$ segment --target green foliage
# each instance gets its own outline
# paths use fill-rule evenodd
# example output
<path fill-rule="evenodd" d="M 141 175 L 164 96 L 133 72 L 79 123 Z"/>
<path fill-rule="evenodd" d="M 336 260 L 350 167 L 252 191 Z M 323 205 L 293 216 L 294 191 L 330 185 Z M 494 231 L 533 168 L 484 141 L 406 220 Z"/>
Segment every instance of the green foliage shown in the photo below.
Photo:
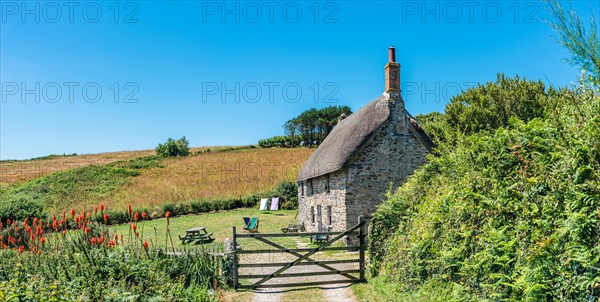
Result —
<path fill-rule="evenodd" d="M 309 146 L 319 145 L 337 124 L 340 117 L 347 116 L 353 113 L 348 106 L 330 106 L 320 109 L 312 108 L 303 112 L 298 116 L 287 121 L 283 126 L 285 135 L 283 136 L 277 136 L 259 141 L 259 146 L 266 148 L 273 147 L 286 147 Z"/>
<path fill-rule="evenodd" d="M 27 218 L 46 218 L 43 204 L 39 200 L 33 199 L 31 195 L 20 193 L 8 195 L 7 198 L 0 201 L 0 222 L 6 223 L 7 219 L 24 221 Z"/>
<path fill-rule="evenodd" d="M 500 73 L 495 82 L 490 82 L 467 90 L 451 99 L 450 103 L 446 106 L 444 114 L 435 112 L 417 116 L 425 130 L 438 145 L 446 143 L 453 145 L 459 137 L 482 132 L 492 133 L 498 128 L 507 126 L 511 117 L 516 117 L 524 121 L 528 121 L 537 118 L 544 118 L 550 105 L 549 95 L 557 92 L 551 89 L 547 91 L 544 84 L 540 81 L 535 82 L 521 79 L 517 76 L 510 78 Z"/>
<path fill-rule="evenodd" d="M 571 52 L 571 58 L 567 61 L 582 69 L 583 78 L 598 88 L 600 85 L 600 40 L 598 34 L 598 26 L 592 14 L 589 25 L 586 27 L 577 15 L 571 11 L 567 13 L 557 0 L 544 0 L 547 4 L 551 17 L 549 24 L 558 34 L 557 41 Z"/>
<path fill-rule="evenodd" d="M 189 142 L 184 136 L 177 140 L 173 140 L 172 138 L 168 138 L 164 144 L 159 144 L 155 149 L 156 155 L 163 157 L 189 156 Z"/>
<path fill-rule="evenodd" d="M 275 190 L 274 195 L 280 197 L 282 204 L 282 209 L 288 210 L 297 209 L 298 207 L 298 187 L 296 182 L 288 181 L 283 181 L 278 184 Z"/>
<path fill-rule="evenodd" d="M 505 126 L 491 132 L 496 122 L 480 127 L 470 119 L 461 120 L 476 126 L 464 136 L 457 135 L 452 148 L 439 148 L 439 157 L 430 157 L 430 163 L 415 172 L 414 176 L 384 202 L 373 216 L 370 243 L 370 272 L 378 280 L 398 285 L 387 294 L 396 301 L 425 300 L 433 301 L 444 291 L 447 300 L 456 301 L 592 301 L 600 299 L 600 210 L 600 97 L 587 86 L 577 90 L 550 94 L 549 104 L 557 104 L 539 109 L 536 102 L 530 103 L 536 110 L 523 109 L 530 121 L 509 117 Z M 543 111 L 542 118 L 533 118 Z"/>
<path fill-rule="evenodd" d="M 151 249 L 148 254 L 131 246 L 124 246 L 111 249 L 103 248 L 90 248 L 76 243 L 68 243 L 65 247 L 69 252 L 58 253 L 48 250 L 39 255 L 27 253 L 20 254 L 10 250 L 0 250 L 0 301 L 7 301 L 188 301 L 217 302 L 214 294 L 209 293 L 209 289 L 216 285 L 224 286 L 226 280 L 215 269 L 214 257 L 203 253 L 186 254 L 179 257 L 170 257 Z"/>

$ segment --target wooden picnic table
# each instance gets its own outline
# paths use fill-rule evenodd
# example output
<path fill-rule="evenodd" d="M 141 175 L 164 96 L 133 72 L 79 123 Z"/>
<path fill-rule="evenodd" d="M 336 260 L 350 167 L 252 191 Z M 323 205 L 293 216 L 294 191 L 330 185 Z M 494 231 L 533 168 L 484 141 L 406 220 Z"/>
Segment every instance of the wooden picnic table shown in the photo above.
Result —
<path fill-rule="evenodd" d="M 184 245 L 187 241 L 191 242 L 197 240 L 199 240 L 203 242 L 207 242 L 215 239 L 211 237 L 213 233 L 208 233 L 205 227 L 201 226 L 202 227 L 196 227 L 186 230 L 186 232 L 185 236 L 179 236 L 179 237 Z"/>

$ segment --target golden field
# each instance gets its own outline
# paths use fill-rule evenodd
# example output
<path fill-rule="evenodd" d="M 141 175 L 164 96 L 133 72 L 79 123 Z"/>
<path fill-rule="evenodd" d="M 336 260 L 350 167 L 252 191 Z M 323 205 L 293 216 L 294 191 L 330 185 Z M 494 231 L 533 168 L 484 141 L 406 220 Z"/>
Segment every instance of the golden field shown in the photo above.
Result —
<path fill-rule="evenodd" d="M 27 187 L 27 184 L 37 178 L 50 175 L 55 172 L 93 165 L 100 166 L 147 156 L 155 154 L 153 150 L 119 152 L 70 156 L 61 156 L 50 158 L 19 161 L 7 161 L 0 163 L 2 174 L 0 182 L 4 188 L 16 186 L 25 187 L 27 191 L 48 191 L 49 197 L 45 199 L 45 209 L 54 214 L 73 208 L 79 210 L 89 209 L 91 205 L 105 204 L 108 209 L 125 209 L 129 203 L 138 208 L 149 208 L 160 207 L 167 203 L 173 203 L 220 198 L 235 197 L 262 192 L 272 189 L 283 180 L 295 180 L 298 170 L 315 149 L 303 148 L 284 149 L 280 148 L 216 147 L 200 147 L 191 149 L 190 156 L 161 159 L 159 165 L 137 170 L 139 175 L 127 178 L 115 178 L 114 182 L 105 174 L 88 177 L 82 174 L 72 174 L 79 176 L 58 178 L 53 177 L 51 181 Z"/>
<path fill-rule="evenodd" d="M 207 153 L 181 158 L 166 159 L 161 168 L 144 169 L 139 176 L 133 178 L 132 183 L 124 187 L 113 196 L 100 201 L 111 207 L 116 207 L 131 203 L 137 206 L 148 207 L 160 206 L 167 202 L 173 202 L 222 197 L 231 197 L 264 191 L 272 188 L 283 180 L 296 180 L 298 169 L 315 149 L 303 148 L 286 149 L 276 148 L 268 149 L 247 149 L 222 152 Z"/>

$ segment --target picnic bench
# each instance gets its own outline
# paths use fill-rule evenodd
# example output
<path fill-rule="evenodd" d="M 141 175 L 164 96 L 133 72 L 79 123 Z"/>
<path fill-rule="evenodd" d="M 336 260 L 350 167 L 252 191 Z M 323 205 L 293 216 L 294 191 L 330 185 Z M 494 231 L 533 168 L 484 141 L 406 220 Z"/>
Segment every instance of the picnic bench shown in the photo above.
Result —
<path fill-rule="evenodd" d="M 288 233 L 288 232 L 292 233 L 303 232 L 305 231 L 305 228 L 304 223 L 300 223 L 298 224 L 289 224 L 288 227 L 281 228 L 282 232 L 284 233 Z"/>
<path fill-rule="evenodd" d="M 214 238 L 212 238 L 213 233 L 208 233 L 205 227 L 196 227 L 186 230 L 185 236 L 179 236 L 179 237 L 182 242 L 182 244 L 186 244 L 186 242 L 190 242 L 198 240 L 201 243 L 210 242 L 214 240 Z"/>

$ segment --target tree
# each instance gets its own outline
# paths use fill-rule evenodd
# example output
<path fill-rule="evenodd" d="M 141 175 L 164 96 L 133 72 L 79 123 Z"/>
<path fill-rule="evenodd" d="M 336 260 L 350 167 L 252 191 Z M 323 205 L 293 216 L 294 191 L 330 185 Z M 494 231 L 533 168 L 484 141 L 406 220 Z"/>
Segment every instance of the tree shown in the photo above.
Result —
<path fill-rule="evenodd" d="M 189 156 L 189 142 L 184 136 L 177 140 L 173 140 L 172 138 L 168 138 L 164 144 L 159 144 L 155 149 L 156 154 L 159 156 L 166 157 L 185 156 Z"/>
<path fill-rule="evenodd" d="M 573 65 L 579 66 L 583 72 L 588 74 L 585 78 L 597 87 L 600 86 L 600 46 L 598 34 L 598 27 L 593 15 L 590 20 L 589 27 L 586 27 L 576 13 L 572 9 L 567 13 L 557 0 L 544 0 L 548 5 L 548 10 L 551 15 L 551 19 L 546 21 L 558 34 L 557 41 L 571 52 L 571 58 L 567 60 Z"/>

